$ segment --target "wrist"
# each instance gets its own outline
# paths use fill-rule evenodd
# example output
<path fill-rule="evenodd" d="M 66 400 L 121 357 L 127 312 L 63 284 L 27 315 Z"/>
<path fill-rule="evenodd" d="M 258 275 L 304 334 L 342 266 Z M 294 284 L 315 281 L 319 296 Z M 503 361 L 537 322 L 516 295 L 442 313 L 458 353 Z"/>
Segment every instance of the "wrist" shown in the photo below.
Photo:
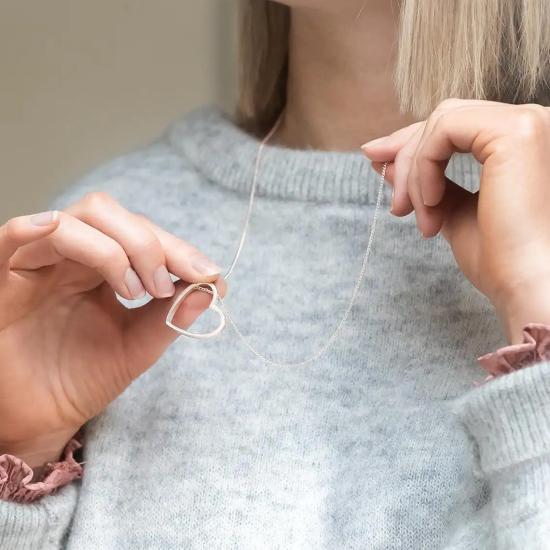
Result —
<path fill-rule="evenodd" d="M 59 461 L 67 444 L 74 435 L 74 431 L 43 435 L 31 440 L 6 442 L 0 441 L 0 455 L 6 454 L 14 456 L 26 463 L 34 471 L 34 479 L 38 479 L 42 471 L 48 463 Z"/>
<path fill-rule="evenodd" d="M 523 328 L 530 323 L 537 323 L 550 325 L 550 282 L 544 285 L 540 280 L 530 285 L 523 286 L 522 289 L 508 295 L 500 301 L 495 307 L 504 327 L 507 339 L 510 344 L 515 344 L 522 343 L 523 339 Z"/>

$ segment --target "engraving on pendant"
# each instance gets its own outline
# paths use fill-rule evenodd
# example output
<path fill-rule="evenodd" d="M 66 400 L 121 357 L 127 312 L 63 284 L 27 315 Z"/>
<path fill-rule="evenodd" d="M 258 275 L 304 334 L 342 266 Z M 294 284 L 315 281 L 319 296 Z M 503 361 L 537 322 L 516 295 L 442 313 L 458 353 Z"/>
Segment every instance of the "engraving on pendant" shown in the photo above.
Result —
<path fill-rule="evenodd" d="M 171 307 L 166 318 L 166 325 L 177 332 L 188 337 L 198 339 L 207 339 L 215 336 L 222 332 L 226 324 L 226 318 L 224 313 L 217 304 L 218 299 L 218 292 L 216 286 L 211 283 L 194 283 L 185 288 L 178 296 Z M 194 333 L 186 330 L 174 324 L 173 320 L 183 301 L 194 291 L 201 291 L 212 295 L 211 301 L 208 308 L 218 314 L 220 322 L 216 329 L 208 333 Z"/>

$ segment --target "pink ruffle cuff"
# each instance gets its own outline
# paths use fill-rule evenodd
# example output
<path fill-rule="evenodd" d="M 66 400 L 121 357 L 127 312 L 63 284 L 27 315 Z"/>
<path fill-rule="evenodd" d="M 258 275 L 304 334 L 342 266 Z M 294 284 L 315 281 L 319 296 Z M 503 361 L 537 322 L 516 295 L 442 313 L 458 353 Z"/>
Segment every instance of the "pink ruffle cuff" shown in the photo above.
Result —
<path fill-rule="evenodd" d="M 61 487 L 76 479 L 81 478 L 83 473 L 82 465 L 77 462 L 74 457 L 74 452 L 83 446 L 76 435 L 65 447 L 62 460 L 58 462 L 47 463 L 41 476 L 41 481 L 32 482 L 33 470 L 22 460 L 14 456 L 6 454 L 0 456 L 0 500 L 23 503 L 33 502 L 42 497 L 51 494 Z"/>
<path fill-rule="evenodd" d="M 501 348 L 494 352 L 479 357 L 478 360 L 484 370 L 489 374 L 485 381 L 516 371 L 540 362 L 550 360 L 550 325 L 531 323 L 523 327 L 523 343 L 506 346 Z"/>

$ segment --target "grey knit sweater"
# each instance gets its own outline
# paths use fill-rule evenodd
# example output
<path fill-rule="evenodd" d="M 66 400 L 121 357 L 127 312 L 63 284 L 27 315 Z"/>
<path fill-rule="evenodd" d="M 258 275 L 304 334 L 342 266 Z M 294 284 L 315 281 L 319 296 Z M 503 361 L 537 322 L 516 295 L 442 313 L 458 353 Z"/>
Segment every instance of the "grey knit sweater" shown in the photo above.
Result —
<path fill-rule="evenodd" d="M 0 503 L 1 549 L 133 550 L 138 549 L 244 550 L 435 549 L 550 549 L 550 363 L 542 363 L 475 388 L 474 382 L 485 377 L 475 358 L 506 343 L 490 305 L 461 275 L 443 238 L 421 239 L 412 216 L 400 220 L 389 215 L 387 189 L 366 278 L 354 309 L 335 346 L 316 363 L 296 368 L 269 366 L 252 356 L 229 328 L 213 341 L 178 340 L 157 363 L 85 429 L 85 478 L 34 504 Z M 255 346 L 275 360 L 298 361 L 317 351 L 334 328 L 344 310 L 360 267 L 374 208 L 378 176 L 360 153 L 330 153 L 267 147 L 249 236 L 225 301 L 241 329 Z M 231 261 L 240 233 L 258 144 L 214 109 L 203 109 L 175 124 L 155 144 L 103 166 L 74 186 L 56 204 L 61 208 L 91 190 L 105 190 L 131 210 L 144 213 L 160 225 L 195 244 L 222 266 Z M 470 155 L 454 155 L 447 169 L 448 176 L 470 189 L 478 186 L 480 167 Z"/>

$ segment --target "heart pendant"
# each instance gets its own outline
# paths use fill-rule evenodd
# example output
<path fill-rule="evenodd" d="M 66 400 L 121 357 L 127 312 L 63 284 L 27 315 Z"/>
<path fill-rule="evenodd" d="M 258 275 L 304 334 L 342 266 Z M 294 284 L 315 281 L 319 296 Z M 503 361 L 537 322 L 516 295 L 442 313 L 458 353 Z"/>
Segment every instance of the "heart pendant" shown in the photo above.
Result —
<path fill-rule="evenodd" d="M 206 339 L 211 338 L 219 334 L 224 328 L 226 324 L 226 318 L 224 313 L 216 303 L 218 300 L 218 292 L 216 286 L 211 283 L 194 283 L 185 288 L 176 299 L 169 311 L 166 320 L 166 325 L 177 332 L 188 337 L 198 339 Z M 203 334 L 190 332 L 179 327 L 172 322 L 181 304 L 186 297 L 194 291 L 199 291 L 211 294 L 212 298 L 208 308 L 217 313 L 220 319 L 220 322 L 216 329 L 208 333 Z"/>

